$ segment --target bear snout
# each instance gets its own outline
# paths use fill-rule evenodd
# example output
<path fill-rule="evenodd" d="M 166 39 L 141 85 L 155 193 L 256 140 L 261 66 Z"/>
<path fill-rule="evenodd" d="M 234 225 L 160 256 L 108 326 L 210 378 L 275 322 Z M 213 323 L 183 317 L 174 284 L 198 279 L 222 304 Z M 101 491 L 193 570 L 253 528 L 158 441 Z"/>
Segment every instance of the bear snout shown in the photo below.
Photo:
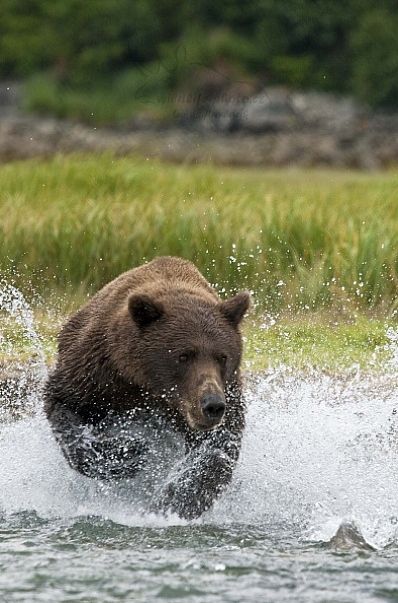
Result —
<path fill-rule="evenodd" d="M 224 415 L 226 406 L 224 396 L 216 393 L 207 393 L 202 396 L 201 402 L 201 409 L 208 425 L 208 429 L 217 426 L 221 421 Z"/>

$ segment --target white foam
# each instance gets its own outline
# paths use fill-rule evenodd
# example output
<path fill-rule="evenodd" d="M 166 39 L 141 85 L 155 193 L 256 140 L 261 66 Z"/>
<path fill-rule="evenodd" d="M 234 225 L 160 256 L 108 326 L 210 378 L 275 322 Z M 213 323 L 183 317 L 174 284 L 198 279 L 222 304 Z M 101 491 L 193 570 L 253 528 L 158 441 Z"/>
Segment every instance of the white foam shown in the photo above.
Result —
<path fill-rule="evenodd" d="M 239 485 L 235 493 L 230 495 L 229 508 L 232 519 L 250 522 L 261 521 L 300 525 L 309 538 L 324 540 L 330 538 L 342 521 L 355 521 L 367 537 L 380 544 L 395 537 L 397 520 L 398 472 L 398 424 L 394 414 L 398 404 L 395 381 L 391 375 L 372 376 L 360 374 L 328 375 L 318 372 L 298 374 L 284 366 L 256 382 L 250 391 L 247 430 L 236 480 Z"/>

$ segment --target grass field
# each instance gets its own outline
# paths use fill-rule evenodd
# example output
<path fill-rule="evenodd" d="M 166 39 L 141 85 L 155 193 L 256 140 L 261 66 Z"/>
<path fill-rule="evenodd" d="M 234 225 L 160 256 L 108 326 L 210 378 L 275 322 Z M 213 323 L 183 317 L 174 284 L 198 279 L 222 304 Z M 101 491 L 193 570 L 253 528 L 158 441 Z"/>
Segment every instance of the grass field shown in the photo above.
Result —
<path fill-rule="evenodd" d="M 174 165 L 130 157 L 76 155 L 0 165 L 0 267 L 3 281 L 17 286 L 37 308 L 56 308 L 57 319 L 82 303 L 87 296 L 123 271 L 161 254 L 178 255 L 192 260 L 223 296 L 244 287 L 253 293 L 253 317 L 248 327 L 248 357 L 258 358 L 260 346 L 265 364 L 268 356 L 285 361 L 306 361 L 306 348 L 314 361 L 324 354 L 325 362 L 333 365 L 329 341 L 336 341 L 335 361 L 344 356 L 349 364 L 359 354 L 363 365 L 371 364 L 374 351 L 387 345 L 386 325 L 394 326 L 398 304 L 398 173 L 368 174 L 346 172 L 276 171 L 253 169 L 220 168 L 209 165 Z M 51 337 L 56 326 L 43 329 Z"/>

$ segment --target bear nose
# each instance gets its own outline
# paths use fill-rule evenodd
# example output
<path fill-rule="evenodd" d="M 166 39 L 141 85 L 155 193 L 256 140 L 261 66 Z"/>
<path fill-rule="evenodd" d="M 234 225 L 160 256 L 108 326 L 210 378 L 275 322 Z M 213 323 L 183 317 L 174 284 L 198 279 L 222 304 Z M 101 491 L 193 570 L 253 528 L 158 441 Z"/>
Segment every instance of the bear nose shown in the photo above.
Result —
<path fill-rule="evenodd" d="M 210 393 L 204 395 L 201 401 L 201 407 L 204 415 L 209 422 L 215 424 L 219 423 L 222 418 L 224 414 L 226 405 L 223 397 L 217 394 Z"/>

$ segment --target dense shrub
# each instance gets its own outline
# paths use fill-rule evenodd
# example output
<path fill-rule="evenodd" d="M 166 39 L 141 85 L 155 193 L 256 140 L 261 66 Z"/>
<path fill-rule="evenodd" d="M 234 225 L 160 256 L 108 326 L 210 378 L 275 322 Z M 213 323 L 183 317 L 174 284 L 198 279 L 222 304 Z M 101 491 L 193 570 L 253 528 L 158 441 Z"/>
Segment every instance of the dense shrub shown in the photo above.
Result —
<path fill-rule="evenodd" d="M 148 78 L 148 94 L 159 94 L 159 87 L 152 83 L 158 73 L 162 81 L 161 87 L 169 91 L 175 91 L 187 77 L 194 81 L 199 67 L 216 69 L 220 64 L 227 65 L 234 77 L 254 78 L 261 84 L 281 84 L 304 88 L 313 88 L 353 93 L 376 106 L 398 106 L 397 82 L 398 48 L 397 36 L 398 10 L 394 0 L 385 0 L 381 8 L 366 0 L 247 0 L 202 1 L 181 3 L 176 0 L 120 0 L 113 2 L 106 0 L 3 0 L 0 15 L 0 77 L 29 77 L 41 72 L 61 86 L 63 91 L 72 88 L 77 94 L 99 89 L 112 89 L 119 81 L 127 81 L 134 90 L 142 88 L 143 72 Z"/>
<path fill-rule="evenodd" d="M 353 89 L 359 97 L 374 106 L 398 107 L 398 39 L 397 35 L 398 27 L 398 14 L 392 14 L 384 8 L 377 8 L 366 13 L 361 20 L 352 37 L 352 44 L 353 56 L 352 65 Z"/>

